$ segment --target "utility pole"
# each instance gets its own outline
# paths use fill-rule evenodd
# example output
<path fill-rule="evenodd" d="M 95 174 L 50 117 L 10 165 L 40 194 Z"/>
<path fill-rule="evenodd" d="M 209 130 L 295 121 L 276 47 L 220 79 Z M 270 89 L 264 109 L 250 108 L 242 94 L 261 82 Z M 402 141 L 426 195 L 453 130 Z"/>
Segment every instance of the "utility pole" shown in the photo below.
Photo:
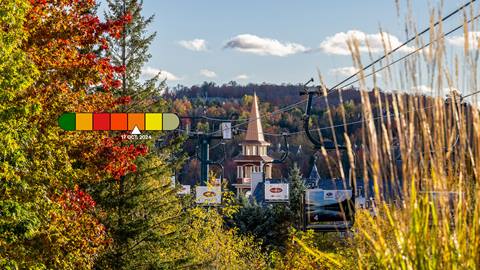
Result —
<path fill-rule="evenodd" d="M 199 159 L 201 163 L 201 172 L 200 177 L 201 185 L 205 185 L 208 181 L 209 169 L 209 165 L 215 164 L 221 166 L 223 171 L 223 167 L 219 161 L 210 161 L 209 156 L 210 145 L 212 140 L 222 140 L 224 136 L 206 134 L 202 133 L 198 133 L 198 134 L 189 136 L 192 139 L 197 139 L 199 143 L 200 149 L 200 154 Z"/>
<path fill-rule="evenodd" d="M 226 140 L 231 139 L 231 130 L 231 126 L 230 122 L 226 122 L 221 125 L 223 127 L 225 123 L 227 124 L 227 129 L 230 129 L 227 133 L 230 132 L 230 136 L 228 135 L 223 128 L 219 132 L 221 134 L 217 134 L 218 132 L 210 133 L 198 132 L 192 133 L 194 134 L 189 134 L 189 139 L 196 140 L 198 141 L 198 145 L 200 149 L 200 155 L 197 154 L 197 159 L 200 160 L 201 165 L 200 174 L 200 182 L 202 186 L 206 185 L 208 181 L 209 171 L 210 165 L 216 165 L 220 167 L 222 172 L 221 176 L 223 179 L 223 166 L 222 164 L 225 159 L 225 155 L 222 160 L 218 161 L 214 161 L 210 160 L 209 152 L 210 150 L 210 145 L 213 140 Z M 202 117 L 198 117 L 181 117 L 183 118 L 187 118 L 192 120 L 192 124 L 196 119 L 205 119 Z"/>

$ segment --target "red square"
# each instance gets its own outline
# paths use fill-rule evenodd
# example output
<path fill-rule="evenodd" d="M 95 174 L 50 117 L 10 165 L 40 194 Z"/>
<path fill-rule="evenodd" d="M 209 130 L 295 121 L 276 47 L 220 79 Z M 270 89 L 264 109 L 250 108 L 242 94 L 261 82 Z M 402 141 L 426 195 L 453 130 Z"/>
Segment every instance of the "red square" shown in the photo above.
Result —
<path fill-rule="evenodd" d="M 108 113 L 94 113 L 93 116 L 93 130 L 110 130 L 110 114 Z"/>
<path fill-rule="evenodd" d="M 125 113 L 112 113 L 111 116 L 111 130 L 128 130 L 127 127 L 128 127 L 127 114 Z"/>

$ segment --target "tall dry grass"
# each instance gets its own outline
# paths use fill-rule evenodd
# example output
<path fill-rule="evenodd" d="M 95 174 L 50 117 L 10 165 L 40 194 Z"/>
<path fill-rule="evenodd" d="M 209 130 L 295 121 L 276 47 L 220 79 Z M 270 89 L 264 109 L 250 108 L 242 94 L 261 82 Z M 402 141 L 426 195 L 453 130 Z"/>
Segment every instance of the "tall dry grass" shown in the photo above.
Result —
<path fill-rule="evenodd" d="M 374 197 L 378 205 L 378 214 L 374 217 L 367 211 L 358 211 L 352 240 L 357 256 L 357 265 L 344 266 L 365 269 L 480 269 L 480 206 L 477 200 L 480 196 L 478 181 L 480 176 L 480 116 L 475 95 L 464 100 L 460 97 L 478 91 L 478 69 L 479 43 L 469 33 L 478 29 L 479 21 L 466 22 L 479 12 L 478 5 L 470 7 L 446 25 L 442 24 L 434 27 L 434 22 L 440 20 L 442 4 L 430 11 L 430 33 L 425 37 L 418 37 L 414 45 L 419 47 L 429 40 L 437 40 L 425 49 L 403 62 L 384 70 L 372 78 L 366 78 L 367 70 L 359 75 L 359 86 L 362 93 L 363 126 L 362 145 L 354 150 L 349 142 L 349 159 L 350 167 L 356 180 L 366 182 L 370 179 L 374 184 L 373 194 L 366 195 Z M 442 34 L 463 21 L 464 48 L 454 49 L 448 45 Z M 373 60 L 377 55 L 370 53 L 366 60 L 360 51 L 361 40 L 351 39 L 349 43 L 354 66 L 361 70 L 367 60 Z M 416 23 L 408 8 L 406 25 L 410 33 L 415 33 Z M 421 85 L 428 85 L 432 90 L 427 93 L 413 93 L 413 89 L 419 89 Z M 395 53 L 382 62 L 380 66 L 387 65 L 400 55 Z M 386 52 L 393 47 L 385 34 L 383 44 Z M 336 135 L 345 137 L 348 142 L 348 127 L 345 133 Z M 380 91 L 390 90 L 389 95 L 381 95 Z M 337 162 L 341 165 L 340 156 Z"/>

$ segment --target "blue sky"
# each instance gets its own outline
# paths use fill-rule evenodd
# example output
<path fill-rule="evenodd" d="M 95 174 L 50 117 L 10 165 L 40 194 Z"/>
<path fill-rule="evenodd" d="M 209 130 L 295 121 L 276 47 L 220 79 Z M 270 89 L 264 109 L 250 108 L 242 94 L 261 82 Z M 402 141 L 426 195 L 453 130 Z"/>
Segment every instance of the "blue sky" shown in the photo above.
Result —
<path fill-rule="evenodd" d="M 157 37 L 150 49 L 152 58 L 145 68 L 145 76 L 162 69 L 167 77 L 169 86 L 180 84 L 189 86 L 207 81 L 213 81 L 220 84 L 235 80 L 240 83 L 301 83 L 312 77 L 318 78 L 317 69 L 325 76 L 327 84 L 332 84 L 342 79 L 352 71 L 351 57 L 342 48 L 342 37 L 350 35 L 365 35 L 374 41 L 380 27 L 401 42 L 405 39 L 404 20 L 406 0 L 399 0 L 402 6 L 398 17 L 394 0 L 346 0 L 340 1 L 318 0 L 245 0 L 239 1 L 217 0 L 144 0 L 144 15 L 156 14 L 155 20 L 148 30 L 157 32 Z M 415 19 L 420 28 L 424 28 L 428 23 L 430 6 L 438 6 L 439 1 L 414 0 L 412 6 Z M 450 12 L 465 1 L 447 0 L 444 4 L 444 13 Z M 457 24 L 462 21 L 461 16 L 450 19 L 452 24 Z"/>

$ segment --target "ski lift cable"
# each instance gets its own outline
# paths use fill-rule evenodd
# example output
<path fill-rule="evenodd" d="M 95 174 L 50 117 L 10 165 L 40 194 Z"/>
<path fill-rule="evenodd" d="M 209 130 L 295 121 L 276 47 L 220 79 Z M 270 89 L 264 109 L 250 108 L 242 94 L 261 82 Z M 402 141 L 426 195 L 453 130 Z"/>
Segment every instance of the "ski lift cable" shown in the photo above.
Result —
<path fill-rule="evenodd" d="M 462 28 L 463 28 L 463 24 L 454 28 L 448 32 L 434 40 L 424 45 L 396 60 L 385 66 L 379 68 L 379 69 L 372 72 L 366 75 L 365 74 L 365 78 L 369 77 L 375 74 L 376 73 L 381 71 L 399 62 L 404 60 L 409 57 L 419 52 L 427 47 L 434 42 L 437 42 L 443 39 L 449 35 L 457 31 Z M 341 87 L 344 88 L 353 85 L 353 84 L 358 82 L 362 79 L 361 78 L 357 78 L 357 79 Z M 480 14 L 467 21 L 467 23 L 469 23 L 479 18 Z M 468 97 L 470 95 L 468 95 L 464 97 Z"/>
<path fill-rule="evenodd" d="M 286 112 L 291 110 L 297 107 L 298 106 L 303 104 L 307 100 L 304 100 L 291 104 L 280 109 L 278 109 L 270 113 L 263 114 L 253 119 L 249 119 L 244 122 L 234 125 L 231 128 L 233 129 L 242 126 L 251 122 L 251 121 L 255 121 L 259 119 L 265 118 L 266 116 L 270 116 Z M 207 133 L 209 136 L 217 132 L 212 132 L 211 133 Z"/>
<path fill-rule="evenodd" d="M 347 126 L 364 123 L 370 120 L 366 119 L 363 119 L 361 120 L 353 121 L 345 123 L 334 125 L 310 129 L 309 131 L 318 131 L 329 130 L 342 127 Z M 292 136 L 301 134 L 307 132 L 304 130 L 301 131 L 285 133 L 277 134 L 279 133 L 268 133 L 264 132 L 263 134 L 267 136 L 277 137 L 281 137 L 285 135 Z M 422 110 L 426 110 L 434 107 L 434 105 L 432 105 L 421 108 L 414 109 L 403 112 L 400 112 L 401 115 L 419 111 Z M 371 118 L 371 120 L 375 121 L 388 117 L 393 117 L 395 113 L 389 113 L 391 114 L 386 114 L 384 115 Z M 460 97 L 463 99 L 476 95 L 480 93 L 480 91 L 479 91 L 463 96 Z M 179 129 L 176 130 L 178 131 L 186 133 L 187 133 L 187 131 Z M 236 129 L 241 132 L 246 132 L 246 130 L 244 129 Z"/>
<path fill-rule="evenodd" d="M 424 49 L 432 43 L 437 42 L 441 40 L 462 28 L 464 24 L 462 24 L 454 28 L 449 31 L 442 36 L 434 40 L 429 42 L 423 46 L 408 54 L 382 67 L 381 68 L 370 73 L 365 76 L 366 77 L 370 76 L 374 74 L 411 56 L 419 52 Z M 331 126 L 320 128 L 312 129 L 308 129 L 298 133 L 310 131 L 330 129 L 360 123 L 367 121 L 366 119 L 362 120 Z M 480 16 L 480 13 L 474 17 L 468 20 L 467 23 L 477 20 Z M 472 96 L 476 94 L 480 93 L 479 91 L 463 96 L 462 95 L 462 99 Z M 383 118 L 388 115 L 384 115 L 372 119 L 376 120 Z M 357 80 L 345 86 L 350 85 L 360 80 L 358 78 Z M 428 106 L 422 109 L 427 109 L 433 106 Z M 314 99 L 318 96 L 313 96 Z M 327 95 L 331 93 L 330 91 Z"/>
<path fill-rule="evenodd" d="M 426 33 L 430 30 L 429 26 L 422 31 L 398 46 L 391 51 L 382 56 L 347 78 L 341 82 L 330 88 L 327 93 L 327 96 L 334 92 L 337 88 L 340 90 L 347 87 L 352 85 L 360 81 L 358 78 L 352 82 L 342 86 L 345 83 L 354 78 L 362 72 L 366 70 L 408 44 L 413 41 L 418 37 Z M 436 40 L 428 42 L 427 44 L 404 56 L 387 65 L 364 76 L 365 79 L 401 61 L 422 50 L 428 46 L 432 43 L 437 41 L 454 32 L 463 27 L 463 24 L 456 28 L 455 28 Z M 460 7 L 450 13 L 439 21 L 434 23 L 433 27 L 437 26 L 441 22 L 445 21 L 454 15 L 467 7 L 477 0 L 469 1 Z M 477 16 L 466 22 L 469 23 L 478 18 Z M 314 96 L 312 100 L 314 102 L 317 97 L 318 96 Z"/>
<path fill-rule="evenodd" d="M 430 29 L 430 27 L 427 27 L 419 33 L 414 36 L 410 38 L 406 41 L 372 62 L 355 73 L 334 86 L 328 91 L 327 95 L 331 94 L 335 89 L 339 87 L 344 88 L 347 86 L 351 85 L 359 81 L 357 80 L 344 86 L 341 86 L 347 82 L 354 78 L 362 72 L 373 66 L 381 61 L 399 50 L 420 36 L 426 34 Z M 477 0 L 471 0 L 466 3 L 460 7 L 450 13 L 444 17 L 439 21 L 435 22 L 433 26 L 434 27 L 445 21 L 451 17 L 464 9 Z M 277 110 L 271 113 L 270 115 L 274 115 L 280 113 L 286 112 L 306 102 L 308 100 L 306 99 Z M 380 70 L 371 72 L 365 77 L 369 77 L 386 68 L 414 54 L 415 53 L 411 53 L 399 59 L 395 62 L 383 67 Z M 249 119 L 244 122 L 240 123 L 231 127 L 234 128 L 247 124 L 251 121 L 264 118 L 270 114 L 266 113 L 261 115 L 255 119 Z M 426 46 L 423 46 L 420 50 L 425 48 Z M 433 42 L 429 42 L 427 46 L 430 44 Z M 419 52 L 418 48 L 415 52 Z M 309 84 L 312 80 L 306 83 Z M 240 120 L 234 120 L 237 121 L 242 121 Z M 460 28 L 464 25 L 462 24 Z M 457 30 L 456 28 L 453 32 Z"/>
<path fill-rule="evenodd" d="M 480 93 L 480 91 L 478 91 L 462 96 L 461 97 L 462 100 L 469 97 Z"/>
<path fill-rule="evenodd" d="M 333 129 L 352 125 L 364 123 L 368 121 L 368 119 L 363 119 L 361 120 L 353 121 L 345 123 L 317 128 L 309 129 L 309 131 L 320 131 Z M 432 105 L 426 107 L 409 110 L 405 112 L 401 112 L 400 114 L 407 114 L 412 112 L 416 112 L 421 110 L 425 110 L 429 109 L 433 107 Z M 389 117 L 393 117 L 395 113 L 392 113 L 370 118 L 374 121 L 384 118 Z M 264 132 L 263 134 L 267 136 L 280 137 L 284 136 L 284 133 L 279 134 L 277 133 L 270 133 Z M 480 90 L 463 96 L 460 96 L 462 100 L 480 93 Z M 304 130 L 301 131 L 285 133 L 289 136 L 297 135 L 307 132 Z M 188 131 L 180 129 L 176 129 L 176 130 L 184 133 L 188 133 Z M 245 132 L 248 130 L 242 129 L 236 129 L 241 132 Z M 192 133 L 196 134 L 196 133 L 190 131 L 191 135 Z"/>
<path fill-rule="evenodd" d="M 420 36 L 426 33 L 430 30 L 430 26 L 398 46 L 384 55 L 377 59 L 372 62 L 354 74 L 348 77 L 339 83 L 338 83 L 328 91 L 327 95 L 331 94 L 334 90 L 350 80 L 361 73 L 387 57 L 400 49 Z M 232 128 L 236 128 L 265 117 L 269 115 L 273 115 L 289 111 L 302 104 L 308 100 L 306 99 L 300 101 L 276 110 L 269 114 L 270 113 L 263 114 L 258 117 L 254 119 L 248 119 L 241 123 L 232 126 Z M 405 59 L 421 50 L 430 45 L 433 42 L 431 41 L 424 46 L 423 46 L 393 62 L 379 69 L 372 72 L 364 77 L 369 77 L 386 68 Z M 434 27 L 446 20 L 470 5 L 477 0 L 470 0 L 465 4 L 455 10 L 444 17 L 439 21 L 435 22 Z M 435 41 L 439 40 L 463 27 L 463 24 L 458 27 L 452 30 L 451 31 Z M 359 81 L 359 78 L 353 82 L 341 87 L 344 88 L 355 83 Z M 477 16 L 469 20 L 468 23 L 478 18 L 480 15 Z M 225 120 L 223 119 L 212 118 L 211 120 L 217 121 L 218 120 Z M 205 120 L 206 119 L 211 117 L 204 116 Z M 212 132 L 207 135 L 211 135 L 216 132 Z M 309 84 L 312 80 L 306 83 Z M 236 121 L 242 121 L 240 120 L 233 120 Z"/>
<path fill-rule="evenodd" d="M 409 39 L 384 55 L 372 62 L 363 68 L 342 81 L 331 88 L 332 90 L 338 88 L 345 83 L 352 79 L 361 74 L 361 72 L 366 70 L 371 67 L 383 60 L 400 49 L 416 39 L 420 36 L 428 32 L 432 27 L 428 27 L 422 31 Z M 475 2 L 477 0 L 470 0 L 460 7 L 450 13 L 444 17 L 439 21 L 435 22 L 432 28 L 447 20 L 454 15 L 467 7 Z M 354 84 L 352 83 L 345 85 L 340 88 L 344 88 L 348 86 Z M 355 82 L 359 81 L 357 79 Z"/>
<path fill-rule="evenodd" d="M 309 131 L 320 131 L 333 129 L 352 125 L 364 123 L 370 120 L 368 119 L 363 119 L 361 120 L 353 121 L 345 123 L 317 128 L 309 129 Z M 400 112 L 401 115 L 419 111 L 424 110 L 426 110 L 434 107 L 434 105 L 432 105 L 421 108 L 414 109 L 403 112 Z M 383 115 L 371 118 L 374 121 L 382 119 L 382 118 L 391 117 L 395 116 L 394 113 L 392 113 Z M 270 133 L 263 133 L 263 134 L 268 136 L 279 137 L 283 136 L 283 132 L 282 134 Z M 307 132 L 304 130 L 295 132 L 289 133 L 286 134 L 290 136 L 301 134 Z M 461 97 L 463 99 L 480 93 L 480 91 L 475 92 Z M 240 131 L 244 132 L 247 130 L 241 130 Z"/>
<path fill-rule="evenodd" d="M 246 120 L 234 119 L 228 119 L 218 118 L 206 116 L 201 116 L 199 117 L 207 120 L 208 120 L 220 122 L 239 122 L 244 121 Z"/>

